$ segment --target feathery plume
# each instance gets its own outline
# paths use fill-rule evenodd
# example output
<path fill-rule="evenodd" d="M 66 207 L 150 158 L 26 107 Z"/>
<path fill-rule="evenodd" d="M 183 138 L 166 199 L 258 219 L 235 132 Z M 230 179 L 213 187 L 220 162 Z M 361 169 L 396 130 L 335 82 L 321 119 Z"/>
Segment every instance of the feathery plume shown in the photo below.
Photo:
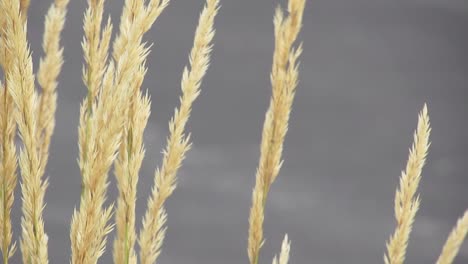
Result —
<path fill-rule="evenodd" d="M 180 107 L 176 109 L 174 115 L 169 124 L 169 135 L 164 153 L 163 161 L 160 169 L 157 169 L 155 173 L 155 181 L 150 198 L 148 200 L 147 210 L 143 220 L 143 226 L 140 232 L 139 243 L 141 249 L 140 256 L 140 260 L 142 264 L 150 264 L 155 263 L 160 252 L 163 241 L 164 235 L 166 229 L 162 228 L 166 220 L 166 216 L 164 208 L 164 202 L 172 193 L 176 187 L 176 174 L 181 165 L 186 153 L 191 147 L 189 135 L 185 135 L 185 127 L 191 112 L 192 105 L 194 101 L 199 95 L 200 91 L 201 82 L 208 68 L 209 62 L 209 58 L 212 48 L 212 41 L 215 33 L 214 28 L 214 19 L 219 9 L 219 0 L 207 0 L 204 8 L 201 13 L 195 35 L 194 43 L 190 55 L 190 65 L 185 68 L 183 73 L 181 85 L 182 91 L 182 96 L 180 99 Z"/>
<path fill-rule="evenodd" d="M 8 264 L 9 260 L 16 250 L 16 243 L 12 243 L 13 236 L 11 218 L 11 211 L 14 201 L 14 193 L 17 183 L 17 162 L 15 140 L 16 131 L 15 108 L 8 86 L 6 78 L 3 83 L 0 83 L 0 182 L 1 186 L 0 195 L 0 251 L 2 255 L 3 263 Z M 11 70 L 11 66 L 13 57 L 7 49 L 7 43 L 11 36 L 5 36 L 6 30 L 0 30 L 0 65 L 3 71 L 5 78 Z M 6 14 L 9 3 L 4 0 L 0 1 L 0 13 Z M 7 16 L 3 14 L 0 18 L 0 26 L 4 29 L 6 29 Z"/>
<path fill-rule="evenodd" d="M 443 247 L 442 251 L 436 263 L 439 264 L 451 264 L 454 260 L 468 232 L 468 209 L 462 217 L 458 220 L 456 225 L 451 232 L 446 242 Z"/>
<path fill-rule="evenodd" d="M 22 228 L 21 247 L 24 263 L 39 263 L 44 264 L 48 263 L 47 243 L 48 238 L 44 230 L 44 225 L 42 217 L 42 213 L 44 208 L 44 198 L 47 181 L 42 179 L 41 170 L 41 156 L 38 150 L 40 145 L 37 139 L 37 96 L 35 89 L 33 67 L 26 35 L 26 26 L 22 19 L 19 3 L 14 1 L 4 1 L 4 5 L 6 29 L 4 34 L 8 38 L 6 42 L 6 50 L 12 56 L 9 66 L 11 67 L 6 73 L 8 87 L 12 98 L 17 108 L 16 117 L 18 128 L 23 144 L 19 157 L 19 163 L 22 178 L 21 189 L 23 203 L 22 208 L 23 214 L 21 224 Z"/>
<path fill-rule="evenodd" d="M 422 169 L 425 163 L 430 144 L 429 139 L 431 129 L 426 103 L 419 115 L 417 129 L 414 134 L 414 142 L 409 152 L 409 156 L 405 171 L 402 171 L 399 188 L 397 189 L 395 197 L 395 216 L 397 223 L 397 228 L 387 244 L 387 252 L 384 257 L 385 264 L 402 264 L 405 259 L 406 251 L 410 234 L 415 217 L 419 207 L 420 201 L 419 195 L 416 195 L 418 186 L 421 178 Z"/>
<path fill-rule="evenodd" d="M 130 83 L 126 82 L 122 85 L 116 86 L 114 80 L 114 66 L 112 62 L 105 73 L 97 100 L 92 106 L 92 114 L 88 115 L 89 130 L 80 129 L 79 137 L 88 136 L 85 156 L 88 160 L 79 160 L 82 171 L 82 178 L 83 186 L 79 210 L 75 210 L 72 219 L 71 229 L 72 253 L 71 264 L 95 264 L 104 252 L 108 234 L 113 228 L 108 223 L 112 215 L 112 206 L 103 209 L 106 198 L 108 172 L 116 157 L 121 137 L 123 127 L 128 108 L 127 99 L 130 95 L 128 87 Z M 81 128 L 85 126 L 86 106 L 86 98 L 81 106 L 80 123 Z"/>
<path fill-rule="evenodd" d="M 83 165 L 89 161 L 87 156 L 90 132 L 90 117 L 93 112 L 93 105 L 99 92 L 99 90 L 102 85 L 102 79 L 106 69 L 109 45 L 112 32 L 112 25 L 109 17 L 103 32 L 101 32 L 102 20 L 104 9 L 104 4 L 105 0 L 88 0 L 88 8 L 86 9 L 83 21 L 84 37 L 82 43 L 82 47 L 84 55 L 85 63 L 83 67 L 83 81 L 88 90 L 86 102 L 82 107 L 80 114 L 79 139 L 79 163 L 82 176 L 84 169 Z M 84 185 L 82 181 L 82 193 L 84 193 Z"/>
<path fill-rule="evenodd" d="M 39 68 L 37 75 L 39 84 L 43 91 L 39 96 L 38 115 L 38 142 L 40 142 L 41 166 L 42 170 L 39 174 L 43 175 L 46 167 L 49 155 L 49 148 L 55 124 L 55 118 L 57 94 L 56 92 L 57 84 L 57 79 L 60 73 L 63 63 L 63 49 L 60 45 L 60 36 L 64 27 L 67 8 L 69 0 L 56 0 L 49 9 L 45 19 L 45 30 L 42 44 L 45 55 L 40 61 Z"/>
<path fill-rule="evenodd" d="M 145 152 L 143 144 L 143 133 L 147 123 L 150 113 L 150 101 L 148 96 L 143 94 L 138 90 L 143 80 L 145 74 L 145 70 L 142 66 L 136 73 L 138 81 L 133 83 L 132 90 L 132 94 L 130 103 L 129 114 L 124 131 L 122 135 L 122 143 L 120 146 L 119 157 L 115 163 L 115 172 L 119 194 L 117 201 L 116 213 L 115 214 L 117 234 L 114 243 L 113 254 L 115 264 L 136 264 L 136 256 L 134 246 L 136 240 L 135 223 L 135 211 L 138 176 Z"/>
<path fill-rule="evenodd" d="M 264 210 L 269 188 L 279 174 L 282 162 L 281 158 L 284 139 L 287 133 L 288 123 L 295 92 L 298 82 L 299 66 L 297 61 L 302 51 L 302 46 L 293 47 L 302 26 L 302 19 L 305 6 L 305 0 L 289 0 L 288 7 L 288 16 L 285 17 L 280 7 L 277 8 L 274 20 L 275 36 L 275 46 L 271 76 L 272 94 L 270 105 L 266 114 L 262 135 L 262 140 L 260 150 L 260 160 L 256 175 L 256 183 L 253 191 L 252 204 L 249 221 L 248 255 L 251 264 L 258 264 L 259 253 L 264 242 L 263 237 L 263 232 Z"/>
<path fill-rule="evenodd" d="M 151 0 L 146 7 L 143 1 L 131 0 L 125 0 L 125 2 L 121 17 L 119 31 L 120 31 L 113 44 L 113 56 L 115 61 L 119 61 L 120 57 L 125 53 L 128 48 L 132 48 L 134 43 L 141 43 L 142 38 L 155 22 L 159 16 L 169 4 L 169 0 Z"/>
<path fill-rule="evenodd" d="M 9 258 L 15 253 L 16 247 L 16 243 L 12 244 L 12 238 L 13 234 L 12 229 L 11 214 L 11 210 L 13 206 L 14 198 L 14 193 L 17 183 L 17 176 L 16 171 L 17 167 L 15 143 L 15 133 L 16 129 L 15 112 L 13 101 L 7 87 L 0 82 L 0 168 L 0 199 L 0 226 L 1 230 L 0 235 L 0 241 L 3 263 L 8 264 Z"/>
<path fill-rule="evenodd" d="M 79 143 L 80 154 L 79 162 L 82 178 L 82 189 L 80 205 L 79 209 L 74 212 L 72 219 L 70 236 L 72 244 L 72 251 L 71 264 L 95 264 L 102 255 L 106 247 L 107 236 L 113 227 L 109 222 L 112 215 L 112 206 L 104 208 L 106 197 L 108 172 L 116 157 L 126 116 L 128 111 L 128 100 L 130 88 L 130 80 L 123 80 L 117 85 L 115 78 L 116 72 L 121 71 L 121 61 L 115 67 L 113 61 L 106 67 L 112 27 L 109 19 L 102 34 L 101 28 L 104 5 L 104 0 L 89 0 L 84 20 L 85 37 L 82 44 L 86 63 L 83 72 L 83 78 L 88 90 L 88 95 L 84 100 L 80 110 Z"/>
<path fill-rule="evenodd" d="M 88 90 L 87 104 L 86 106 L 88 115 L 92 109 L 92 105 L 97 96 L 102 83 L 102 79 L 106 69 L 109 45 L 112 32 L 112 25 L 109 18 L 103 31 L 101 32 L 105 0 L 88 0 L 88 7 L 85 12 L 83 30 L 84 28 L 84 38 L 82 42 L 82 46 L 85 60 L 85 65 L 83 68 L 83 80 Z"/>
<path fill-rule="evenodd" d="M 273 260 L 273 264 L 288 264 L 289 258 L 290 246 L 290 242 L 288 239 L 288 238 L 287 234 L 286 234 L 282 243 L 281 252 L 280 251 L 279 263 L 276 255 Z"/>
<path fill-rule="evenodd" d="M 168 0 L 153 1 L 147 7 L 143 1 L 133 0 L 126 0 L 122 13 L 120 27 L 120 32 L 113 44 L 113 59 L 121 67 L 115 77 L 118 86 L 122 80 L 130 80 L 131 85 L 131 95 L 128 99 L 130 107 L 122 136 L 122 143 L 120 147 L 118 158 L 115 163 L 115 174 L 119 192 L 115 217 L 117 233 L 114 243 L 113 256 L 115 264 L 135 264 L 137 259 L 134 248 L 136 239 L 135 222 L 136 193 L 140 167 L 144 157 L 143 135 L 150 112 L 150 101 L 148 96 L 143 96 L 140 89 L 146 73 L 145 61 L 150 49 L 142 41 L 143 36 L 153 24 L 168 4 Z M 152 16 L 152 10 L 156 10 L 156 16 Z"/>

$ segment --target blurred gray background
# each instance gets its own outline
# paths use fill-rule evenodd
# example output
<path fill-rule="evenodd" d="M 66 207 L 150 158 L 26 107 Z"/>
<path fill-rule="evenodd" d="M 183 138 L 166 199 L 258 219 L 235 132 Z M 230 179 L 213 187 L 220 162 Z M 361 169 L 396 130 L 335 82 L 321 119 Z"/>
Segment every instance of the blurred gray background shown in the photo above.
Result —
<path fill-rule="evenodd" d="M 408 263 L 433 263 L 457 218 L 468 208 L 468 73 L 468 2 L 464 0 L 310 0 L 307 4 L 301 38 L 304 42 L 300 81 L 284 149 L 284 166 L 271 191 L 266 209 L 265 232 L 266 241 L 260 263 L 270 263 L 274 254 L 278 253 L 285 232 L 292 238 L 291 263 L 349 264 L 382 263 L 385 243 L 394 228 L 393 201 L 400 174 L 405 165 L 419 111 L 427 101 L 433 127 L 432 144 L 420 188 L 422 202 L 408 249 Z M 273 14 L 278 0 L 221 0 L 222 6 L 216 22 L 217 31 L 211 66 L 203 83 L 201 97 L 196 101 L 188 129 L 192 133 L 194 145 L 180 171 L 178 188 L 167 204 L 168 231 L 159 263 L 170 264 L 198 263 L 213 264 L 248 263 L 246 250 L 249 211 L 255 172 L 258 160 L 261 131 L 271 89 L 269 82 L 273 48 Z M 46 197 L 45 225 L 49 238 L 50 263 L 69 263 L 70 248 L 69 226 L 73 209 L 79 205 L 80 177 L 77 162 L 77 132 L 79 107 L 86 91 L 81 79 L 83 61 L 81 47 L 84 0 L 72 0 L 63 37 L 66 61 L 60 78 L 57 122 L 47 174 L 51 178 Z M 169 120 L 178 101 L 182 69 L 187 62 L 199 13 L 204 0 L 173 0 L 144 40 L 155 43 L 148 60 L 149 69 L 144 86 L 152 97 L 152 114 L 146 132 L 147 153 L 140 177 L 137 212 L 139 224 L 153 181 L 154 170 L 160 163 Z M 32 0 L 29 18 L 29 34 L 36 69 L 41 50 L 44 16 L 51 0 Z M 109 0 L 106 7 L 114 22 L 118 23 L 123 0 Z M 468 263 L 468 243 L 465 243 L 455 263 Z M 15 210 L 15 235 L 19 234 L 19 192 Z M 108 201 L 115 200 L 115 181 L 111 173 L 112 186 Z M 112 263 L 109 249 L 100 263 Z M 21 263 L 17 252 L 14 263 Z"/>

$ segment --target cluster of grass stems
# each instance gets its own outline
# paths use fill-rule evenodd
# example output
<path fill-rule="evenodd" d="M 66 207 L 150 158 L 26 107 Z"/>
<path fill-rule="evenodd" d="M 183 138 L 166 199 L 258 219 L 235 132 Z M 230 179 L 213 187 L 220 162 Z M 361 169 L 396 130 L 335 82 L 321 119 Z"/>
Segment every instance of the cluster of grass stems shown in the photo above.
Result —
<path fill-rule="evenodd" d="M 141 88 L 147 70 L 146 59 L 152 46 L 143 41 L 143 37 L 168 5 L 170 0 L 125 0 L 117 35 L 112 42 L 113 25 L 110 18 L 103 22 L 105 0 L 88 0 L 83 22 L 84 35 L 82 46 L 84 55 L 83 80 L 88 92 L 81 105 L 79 125 L 79 152 L 78 163 L 81 174 L 81 195 L 79 205 L 74 211 L 70 226 L 71 253 L 70 262 L 74 264 L 96 264 L 105 250 L 108 234 L 115 228 L 116 234 L 113 244 L 113 262 L 119 264 L 139 263 L 146 264 L 155 263 L 161 251 L 166 231 L 167 214 L 165 202 L 175 190 L 177 182 L 177 172 L 191 146 L 190 135 L 185 128 L 191 113 L 192 105 L 200 93 L 202 80 L 208 69 L 215 31 L 214 21 L 220 7 L 219 0 L 207 0 L 200 15 L 188 64 L 182 74 L 180 103 L 169 123 L 169 134 L 160 167 L 155 170 L 154 183 L 142 221 L 142 228 L 137 233 L 135 210 L 139 172 L 145 153 L 143 135 L 150 113 L 150 98 Z M 14 201 L 14 191 L 20 178 L 22 208 L 21 231 L 19 242 L 23 263 L 38 264 L 48 263 L 48 240 L 43 221 L 44 198 L 48 183 L 44 177 L 55 120 L 58 78 L 63 64 L 63 49 L 60 44 L 60 36 L 64 26 L 69 0 L 54 0 L 46 15 L 43 42 L 44 57 L 40 60 L 39 69 L 34 73 L 26 32 L 29 0 L 0 0 L 0 64 L 4 78 L 0 84 L 0 250 L 4 264 L 15 254 L 17 247 L 13 239 L 11 212 Z M 247 253 L 250 264 L 259 264 L 260 249 L 264 243 L 263 232 L 264 212 L 269 191 L 281 168 L 283 143 L 299 77 L 299 58 L 302 52 L 302 45 L 296 43 L 301 29 L 306 0 L 289 0 L 286 13 L 278 6 L 274 18 L 274 34 L 275 44 L 271 74 L 272 93 L 263 128 L 259 162 L 253 191 L 249 222 Z M 396 229 L 388 242 L 384 262 L 388 264 L 400 264 L 404 262 L 409 237 L 420 202 L 417 190 L 429 145 L 430 124 L 426 105 L 420 113 L 417 128 L 406 168 L 402 173 L 395 198 Z M 437 264 L 452 263 L 468 231 L 468 212 L 459 220 L 444 245 Z M 119 197 L 110 206 L 106 206 L 106 193 L 108 185 L 108 174 L 113 166 Z M 273 258 L 273 264 L 288 264 L 291 242 L 285 234 L 279 255 Z M 16 152 L 15 138 L 18 133 L 21 140 L 21 151 Z"/>

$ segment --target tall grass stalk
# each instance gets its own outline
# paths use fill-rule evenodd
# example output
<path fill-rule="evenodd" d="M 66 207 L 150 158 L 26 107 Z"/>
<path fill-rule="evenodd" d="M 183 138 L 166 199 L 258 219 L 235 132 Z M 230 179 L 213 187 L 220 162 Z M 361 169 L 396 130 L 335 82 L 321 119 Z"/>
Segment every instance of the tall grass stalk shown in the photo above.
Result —
<path fill-rule="evenodd" d="M 5 44 L 6 51 L 9 55 L 8 69 L 6 71 L 6 81 L 11 97 L 14 102 L 17 109 L 15 116 L 19 132 L 23 145 L 19 155 L 19 164 L 22 179 L 21 190 L 23 203 L 22 208 L 23 216 L 21 222 L 22 227 L 21 248 L 24 263 L 48 263 L 47 246 L 48 237 L 45 233 L 42 215 L 44 204 L 44 196 L 47 185 L 47 181 L 43 180 L 40 173 L 41 169 L 39 148 L 40 144 L 37 139 L 37 111 L 37 95 L 35 89 L 32 61 L 26 35 L 26 27 L 20 11 L 20 6 L 18 2 L 10 1 L 4 1 L 2 5 L 5 12 L 5 21 L 6 27 L 4 35 L 6 39 Z"/>
<path fill-rule="evenodd" d="M 161 167 L 156 170 L 155 175 L 155 180 L 151 195 L 148 201 L 147 209 L 143 219 L 143 226 L 139 233 L 140 257 L 141 264 L 150 264 L 155 263 L 160 253 L 166 230 L 165 224 L 167 216 L 164 204 L 167 199 L 173 192 L 176 187 L 177 172 L 181 165 L 186 153 L 191 148 L 190 135 L 185 134 L 185 127 L 190 116 L 193 103 L 200 93 L 201 82 L 208 68 L 214 35 L 214 21 L 219 9 L 219 0 L 206 0 L 206 4 L 200 15 L 199 21 L 195 33 L 194 43 L 189 58 L 190 64 L 183 70 L 181 85 L 182 95 L 180 98 L 180 106 L 175 109 L 174 115 L 169 123 L 169 135 L 167 142 Z"/>
<path fill-rule="evenodd" d="M 16 122 L 24 145 L 19 157 L 22 179 L 21 185 L 23 204 L 21 251 L 24 263 L 48 263 L 47 242 L 42 216 L 44 205 L 44 198 L 47 181 L 42 180 L 48 160 L 49 146 L 55 123 L 56 95 L 57 80 L 63 61 L 63 50 L 60 46 L 60 36 L 64 25 L 68 0 L 56 0 L 49 10 L 46 16 L 43 45 L 45 57 L 41 61 L 38 73 L 42 93 L 38 95 L 35 90 L 33 69 L 26 34 L 27 11 L 29 6 L 29 1 L 18 2 L 5 0 L 0 3 L 2 13 L 6 15 L 0 20 L 5 29 L 1 35 L 1 64 L 6 78 L 2 93 L 1 117 L 2 131 L 2 165 L 1 169 L 2 179 L 2 234 L 1 238 L 2 246 L 3 263 L 8 263 L 15 251 L 15 243 L 10 247 L 12 233 L 11 230 L 10 211 L 13 204 L 13 194 L 16 183 L 16 162 L 14 141 Z"/>
<path fill-rule="evenodd" d="M 288 5 L 288 15 L 284 14 L 280 7 L 277 8 L 274 20 L 275 38 L 275 48 L 273 58 L 273 64 L 270 78 L 272 87 L 272 95 L 270 101 L 270 105 L 267 111 L 263 128 L 262 139 L 260 149 L 260 158 L 256 176 L 256 183 L 253 192 L 249 223 L 248 245 L 247 249 L 249 259 L 251 264 L 259 264 L 260 250 L 264 242 L 263 233 L 264 212 L 268 193 L 271 185 L 279 174 L 282 162 L 282 153 L 284 140 L 287 132 L 289 118 L 298 81 L 299 68 L 298 59 L 302 51 L 302 46 L 295 47 L 293 46 L 299 34 L 302 24 L 302 19 L 305 7 L 305 0 L 289 0 Z"/>
<path fill-rule="evenodd" d="M 14 57 L 7 45 L 8 41 L 12 38 L 11 33 L 7 35 L 3 29 L 0 34 L 0 63 L 4 76 L 4 81 L 0 83 L 0 152 L 0 176 L 1 182 L 0 196 L 1 200 L 0 205 L 0 225 L 1 230 L 0 234 L 1 250 L 3 262 L 7 263 L 16 250 L 16 243 L 12 242 L 13 237 L 11 217 L 11 210 L 13 206 L 14 198 L 14 193 L 17 183 L 17 164 L 15 140 L 17 126 L 15 118 L 16 112 L 13 101 L 11 97 L 11 91 L 5 77 L 11 71 Z M 10 8 L 11 3 L 3 0 L 0 3 L 0 12 L 3 14 L 15 15 L 7 10 Z M 0 27 L 7 28 L 7 23 L 11 23 L 11 18 L 6 15 L 0 16 Z"/>
<path fill-rule="evenodd" d="M 11 210 L 13 206 L 14 198 L 14 193 L 17 183 L 17 165 L 15 139 L 16 131 L 16 121 L 14 117 L 16 110 L 11 96 L 11 92 L 9 88 L 6 80 L 0 83 L 0 173 L 0 182 L 1 186 L 0 191 L 0 226 L 1 230 L 0 235 L 0 241 L 3 263 L 8 263 L 9 259 L 15 252 L 17 244 L 12 242 L 13 237 L 11 217 Z M 5 75 L 7 75 L 11 68 L 11 55 L 6 46 L 6 41 L 7 37 L 4 32 L 0 32 L 0 64 Z M 4 13 L 3 10 L 8 7 L 5 2 L 0 2 L 0 12 Z M 5 15 L 0 18 L 0 26 L 5 27 L 6 22 Z"/>
<path fill-rule="evenodd" d="M 60 36 L 64 28 L 69 0 L 55 0 L 47 12 L 45 19 L 45 27 L 42 46 L 44 51 L 44 57 L 41 58 L 37 74 L 38 82 L 41 89 L 38 100 L 37 139 L 40 144 L 39 150 L 41 158 L 41 169 L 40 174 L 44 175 L 49 155 L 49 150 L 51 139 L 55 126 L 55 116 L 57 104 L 57 92 L 58 78 L 64 62 L 63 54 L 64 50 L 60 45 Z"/>
<path fill-rule="evenodd" d="M 400 180 L 400 185 L 396 192 L 395 199 L 395 217 L 397 222 L 397 226 L 394 233 L 387 244 L 387 253 L 384 258 L 386 264 L 402 264 L 405 259 L 406 251 L 411 230 L 420 204 L 420 199 L 417 190 L 421 177 L 422 169 L 425 163 L 428 150 L 430 145 L 429 136 L 431 131 L 428 112 L 425 104 L 419 116 L 417 129 L 414 134 L 414 142 L 412 147 L 409 152 L 409 156 L 405 171 L 403 171 Z"/>
<path fill-rule="evenodd" d="M 143 94 L 140 89 L 147 71 L 145 64 L 146 57 L 149 51 L 146 43 L 142 43 L 142 38 L 169 3 L 169 1 L 153 1 L 147 5 L 138 0 L 126 0 L 122 11 L 119 34 L 113 44 L 113 58 L 115 62 L 119 62 L 122 70 L 116 74 L 116 80 L 131 80 L 129 103 L 129 109 L 124 126 L 118 158 L 115 163 L 115 173 L 119 193 L 117 203 L 115 218 L 117 233 L 114 241 L 113 252 L 114 263 L 122 264 L 137 263 L 137 259 L 134 247 L 136 241 L 135 220 L 136 197 L 139 172 L 145 153 L 143 142 L 143 135 L 150 113 L 150 100 L 147 94 Z M 146 51 L 139 57 L 140 50 Z"/>

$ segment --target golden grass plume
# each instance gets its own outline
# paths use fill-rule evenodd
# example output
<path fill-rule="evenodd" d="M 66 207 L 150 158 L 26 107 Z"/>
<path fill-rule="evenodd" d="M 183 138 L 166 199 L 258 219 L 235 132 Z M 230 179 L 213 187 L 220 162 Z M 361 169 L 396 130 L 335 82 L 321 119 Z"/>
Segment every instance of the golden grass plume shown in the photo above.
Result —
<path fill-rule="evenodd" d="M 258 264 L 259 260 L 260 250 L 264 242 L 263 235 L 264 209 L 269 189 L 279 173 L 282 162 L 282 153 L 284 140 L 287 132 L 289 118 L 297 84 L 299 71 L 298 66 L 298 59 L 302 51 L 301 44 L 297 47 L 293 47 L 302 26 L 302 19 L 305 7 L 305 0 L 289 0 L 288 5 L 288 15 L 284 14 L 280 7 L 277 8 L 274 20 L 275 38 L 275 48 L 273 58 L 273 64 L 271 74 L 272 94 L 269 107 L 267 111 L 263 128 L 259 163 L 256 175 L 256 182 L 252 196 L 252 205 L 250 213 L 249 224 L 248 247 L 247 246 L 248 256 L 251 264 Z"/>
<path fill-rule="evenodd" d="M 420 199 L 417 190 L 421 177 L 422 169 L 425 163 L 428 150 L 430 146 L 429 137 L 431 131 L 428 112 L 425 104 L 419 116 L 417 129 L 414 134 L 414 142 L 412 148 L 410 149 L 409 156 L 405 171 L 403 171 L 400 180 L 400 185 L 396 192 L 395 199 L 395 216 L 397 223 L 397 228 L 387 244 L 387 253 L 384 258 L 386 264 L 401 264 L 404 262 L 409 238 L 414 220 L 420 204 Z"/>
<path fill-rule="evenodd" d="M 6 39 L 5 45 L 6 51 L 9 55 L 10 59 L 6 73 L 6 81 L 9 91 L 17 109 L 15 116 L 19 132 L 23 145 L 19 155 L 19 164 L 22 180 L 21 185 L 23 202 L 22 207 L 23 216 L 21 222 L 22 227 L 21 248 L 23 258 L 23 262 L 32 263 L 48 263 L 47 248 L 47 242 L 48 238 L 44 230 L 44 225 L 42 217 L 42 213 L 44 205 L 44 196 L 47 182 L 42 180 L 40 172 L 41 170 L 39 147 L 39 143 L 37 139 L 37 114 L 35 110 L 37 109 L 37 94 L 35 90 L 34 78 L 32 61 L 26 35 L 26 27 L 21 16 L 19 3 L 11 1 L 4 1 L 1 8 L 6 12 L 5 19 L 6 28 L 4 35 Z"/>
<path fill-rule="evenodd" d="M 145 5 L 142 1 L 134 0 L 126 0 L 121 16 L 120 33 L 113 43 L 113 60 L 121 64 L 121 69 L 115 77 L 118 80 L 131 80 L 130 95 L 128 99 L 129 107 L 128 115 L 125 122 L 118 157 L 115 163 L 115 175 L 117 180 L 118 194 L 115 216 L 116 228 L 116 235 L 113 247 L 113 255 L 114 263 L 122 264 L 137 263 L 137 259 L 134 247 L 136 241 L 135 220 L 135 214 L 137 187 L 139 172 L 144 156 L 143 134 L 150 114 L 150 99 L 140 91 L 147 69 L 144 63 L 149 50 L 142 41 L 143 36 L 167 6 L 169 1 L 153 1 L 151 5 Z M 144 54 L 139 50 L 145 50 Z"/>
<path fill-rule="evenodd" d="M 456 225 L 453 229 L 444 245 L 441 253 L 436 263 L 437 264 L 451 264 L 454 260 L 468 232 L 468 209 L 462 217 L 458 220 Z"/>
<path fill-rule="evenodd" d="M 186 153 L 191 148 L 190 136 L 185 134 L 185 127 L 190 115 L 193 103 L 200 93 L 201 82 L 208 68 L 213 39 L 215 34 L 214 27 L 214 20 L 219 8 L 219 0 L 206 0 L 206 4 L 200 15 L 198 25 L 195 32 L 194 44 L 190 53 L 190 66 L 185 67 L 182 77 L 181 85 L 182 95 L 180 99 L 180 107 L 175 109 L 174 115 L 169 123 L 169 135 L 167 142 L 161 167 L 156 170 L 155 175 L 155 181 L 143 220 L 143 226 L 140 232 L 139 240 L 140 250 L 140 261 L 144 264 L 150 264 L 155 262 L 160 253 L 166 229 L 164 227 L 167 217 L 164 207 L 164 202 L 173 192 L 176 187 L 176 176 Z"/>

